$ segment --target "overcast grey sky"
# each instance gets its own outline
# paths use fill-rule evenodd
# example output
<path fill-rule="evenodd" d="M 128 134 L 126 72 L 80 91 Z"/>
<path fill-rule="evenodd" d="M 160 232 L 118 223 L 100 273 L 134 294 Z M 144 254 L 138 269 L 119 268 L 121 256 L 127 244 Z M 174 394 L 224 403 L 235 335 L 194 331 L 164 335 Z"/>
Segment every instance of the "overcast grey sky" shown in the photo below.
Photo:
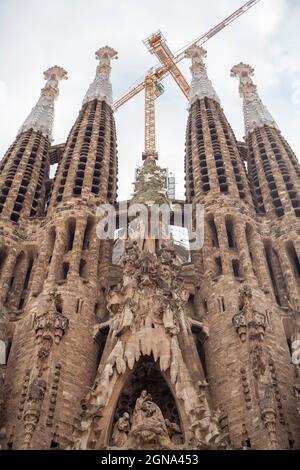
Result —
<path fill-rule="evenodd" d="M 76 118 L 89 83 L 93 80 L 97 63 L 93 53 L 100 47 L 107 44 L 115 48 L 119 54 L 119 60 L 113 62 L 112 80 L 115 100 L 143 75 L 145 71 L 157 62 L 144 46 L 141 40 L 158 29 L 162 30 L 170 47 L 174 52 L 208 30 L 243 4 L 245 0 L 147 0 L 0 0 L 0 126 L 1 130 L 0 149 L 0 160 L 13 140 L 20 126 L 37 100 L 43 83 L 43 71 L 55 64 L 65 67 L 69 74 L 69 80 L 61 82 L 61 92 L 56 107 L 54 143 L 64 142 Z M 259 4 L 205 44 L 208 54 L 206 61 L 209 75 L 221 100 L 226 114 L 238 138 L 243 139 L 242 103 L 238 93 L 238 82 L 230 77 L 230 67 L 241 61 L 251 64 L 256 70 L 255 80 L 261 96 L 279 125 L 283 133 L 298 155 L 300 151 L 299 127 L 300 121 L 300 0 L 262 0 Z M 187 101 L 170 77 L 164 80 L 165 92 L 157 101 L 157 144 L 161 166 L 166 166 L 177 175 L 177 197 L 184 197 L 183 170 L 185 130 L 187 115 Z M 143 94 L 139 94 L 116 113 L 119 156 L 119 198 L 124 199 L 131 195 L 135 167 L 140 164 L 143 147 Z M 189 64 L 186 60 L 179 65 L 186 76 L 190 81 Z"/>

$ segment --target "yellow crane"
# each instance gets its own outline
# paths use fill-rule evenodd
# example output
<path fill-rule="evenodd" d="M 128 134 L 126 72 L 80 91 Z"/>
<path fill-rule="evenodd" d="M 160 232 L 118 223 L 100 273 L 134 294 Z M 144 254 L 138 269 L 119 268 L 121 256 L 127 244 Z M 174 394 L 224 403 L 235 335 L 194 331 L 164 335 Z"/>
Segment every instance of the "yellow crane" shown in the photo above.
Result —
<path fill-rule="evenodd" d="M 163 93 L 164 88 L 161 82 L 170 73 L 185 96 L 189 97 L 190 86 L 177 65 L 185 56 L 186 51 L 193 45 L 200 46 L 234 21 L 258 3 L 261 0 L 250 0 L 237 10 L 205 34 L 202 35 L 181 49 L 174 55 L 167 45 L 166 40 L 161 31 L 159 30 L 148 37 L 143 41 L 150 53 L 155 54 L 160 63 L 154 67 L 147 71 L 143 80 L 132 87 L 114 103 L 114 109 L 116 110 L 144 89 L 145 91 L 145 139 L 143 157 L 145 159 L 150 156 L 157 158 L 155 120 L 155 100 Z"/>

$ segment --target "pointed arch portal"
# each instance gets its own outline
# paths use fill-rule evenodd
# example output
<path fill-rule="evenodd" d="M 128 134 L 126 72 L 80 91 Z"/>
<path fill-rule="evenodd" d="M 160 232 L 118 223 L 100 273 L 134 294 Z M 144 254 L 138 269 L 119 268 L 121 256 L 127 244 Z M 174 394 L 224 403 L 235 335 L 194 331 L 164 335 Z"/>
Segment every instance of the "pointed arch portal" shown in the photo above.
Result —
<path fill-rule="evenodd" d="M 176 402 L 170 389 L 160 370 L 159 366 L 154 360 L 152 356 L 143 356 L 136 365 L 132 373 L 127 379 L 118 399 L 110 432 L 110 443 L 111 443 L 114 428 L 119 419 L 127 412 L 131 418 L 137 401 L 144 389 L 151 395 L 153 401 L 160 409 L 164 418 L 168 424 L 168 430 L 171 440 L 176 444 L 181 444 L 183 441 L 183 435 L 178 433 L 172 432 L 172 427 L 179 427 L 182 433 L 182 426 Z"/>

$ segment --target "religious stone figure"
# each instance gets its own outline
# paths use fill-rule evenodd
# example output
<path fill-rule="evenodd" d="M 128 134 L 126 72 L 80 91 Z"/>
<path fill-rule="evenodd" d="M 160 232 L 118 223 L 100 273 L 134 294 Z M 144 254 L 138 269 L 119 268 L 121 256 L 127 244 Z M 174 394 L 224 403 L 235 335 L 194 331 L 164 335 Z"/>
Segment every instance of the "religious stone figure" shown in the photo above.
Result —
<path fill-rule="evenodd" d="M 136 401 L 135 407 L 133 415 L 133 423 L 138 423 L 142 421 L 143 419 L 143 415 L 142 406 L 147 397 L 148 394 L 146 390 L 143 390 L 140 396 Z"/>
<path fill-rule="evenodd" d="M 42 379 L 37 378 L 32 381 L 29 387 L 28 398 L 25 406 L 24 415 L 24 427 L 25 435 L 24 442 L 25 446 L 28 446 L 38 423 L 39 422 L 42 405 L 45 395 L 47 386 L 46 381 Z"/>
<path fill-rule="evenodd" d="M 182 433 L 180 428 L 178 424 L 167 419 L 165 421 L 171 441 L 176 445 L 180 445 L 182 442 Z"/>
<path fill-rule="evenodd" d="M 130 430 L 130 417 L 129 413 L 125 412 L 122 416 L 122 417 L 119 418 L 114 427 L 112 438 L 112 444 L 117 447 L 123 447 L 125 444 L 128 438 L 128 434 Z"/>
<path fill-rule="evenodd" d="M 143 390 L 139 398 L 137 399 L 133 415 L 131 431 L 130 430 L 128 447 L 143 449 L 159 448 L 166 449 L 174 448 L 174 446 L 170 439 L 165 421 L 165 420 L 159 407 L 154 403 L 150 394 L 145 390 Z"/>

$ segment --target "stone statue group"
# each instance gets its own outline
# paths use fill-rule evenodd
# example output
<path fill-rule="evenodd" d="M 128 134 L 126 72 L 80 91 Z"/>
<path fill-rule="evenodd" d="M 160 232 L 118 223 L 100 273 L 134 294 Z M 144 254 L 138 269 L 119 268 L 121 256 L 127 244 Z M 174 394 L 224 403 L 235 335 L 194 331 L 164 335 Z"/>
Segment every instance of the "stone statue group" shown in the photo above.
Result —
<path fill-rule="evenodd" d="M 181 443 L 182 437 L 180 428 L 177 424 L 165 419 L 158 405 L 154 403 L 150 394 L 144 389 L 136 402 L 132 417 L 126 411 L 117 421 L 114 427 L 112 437 L 112 446 L 120 448 L 135 449 L 156 448 L 169 449 L 174 448 Z"/>

